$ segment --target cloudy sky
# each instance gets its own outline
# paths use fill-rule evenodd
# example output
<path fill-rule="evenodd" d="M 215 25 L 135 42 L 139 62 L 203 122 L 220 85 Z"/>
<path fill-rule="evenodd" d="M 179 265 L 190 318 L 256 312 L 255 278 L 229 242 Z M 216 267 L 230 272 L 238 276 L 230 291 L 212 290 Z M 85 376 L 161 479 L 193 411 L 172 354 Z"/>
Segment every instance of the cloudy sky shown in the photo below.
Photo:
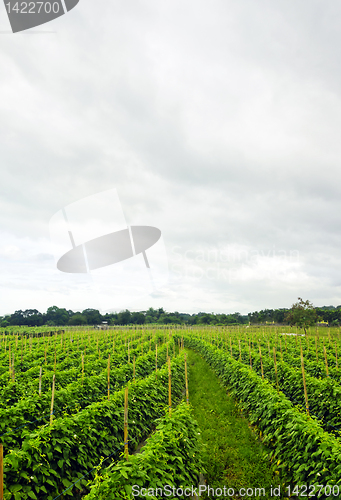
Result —
<path fill-rule="evenodd" d="M 118 0 L 83 0 L 65 16 L 25 32 L 12 34 L 4 6 L 0 5 L 0 149 L 1 153 L 0 204 L 0 315 L 34 307 L 42 312 L 52 305 L 80 311 L 88 307 L 117 310 L 127 307 L 138 310 L 162 307 L 168 311 L 247 312 L 268 308 L 288 307 L 300 297 L 311 300 L 316 306 L 341 304 L 341 4 L 334 0 L 221 0 L 202 1 Z M 148 225 L 160 228 L 168 263 L 169 281 L 151 290 L 127 278 L 123 294 L 124 273 L 118 277 L 113 265 L 104 271 L 109 281 L 118 285 L 104 308 L 86 275 L 65 274 L 56 268 L 55 248 L 50 239 L 50 219 L 61 209 L 109 190 L 116 190 L 127 225 Z M 143 261 L 141 255 L 125 261 L 127 276 Z M 154 263 L 150 253 L 151 271 Z"/>

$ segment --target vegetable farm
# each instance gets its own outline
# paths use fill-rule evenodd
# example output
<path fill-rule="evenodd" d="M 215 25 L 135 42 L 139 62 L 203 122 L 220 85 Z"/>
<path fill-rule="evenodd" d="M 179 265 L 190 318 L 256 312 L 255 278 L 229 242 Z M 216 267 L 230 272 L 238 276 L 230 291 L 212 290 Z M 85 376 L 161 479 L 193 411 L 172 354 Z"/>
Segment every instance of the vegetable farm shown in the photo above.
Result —
<path fill-rule="evenodd" d="M 199 429 L 186 402 L 186 350 L 196 351 L 211 366 L 252 427 L 257 439 L 266 446 L 268 464 L 284 489 L 289 485 L 329 485 L 331 492 L 321 488 L 314 498 L 324 498 L 341 496 L 341 384 L 338 357 L 341 350 L 340 329 L 312 328 L 304 335 L 287 327 L 206 327 L 178 328 L 168 327 L 111 328 L 104 330 L 83 330 L 75 328 L 52 331 L 43 329 L 15 330 L 3 329 L 0 334 L 0 442 L 3 446 L 3 499 L 8 500 L 30 499 L 51 500 L 71 498 L 91 500 L 146 498 L 132 492 L 132 485 L 151 488 L 166 484 L 176 487 L 199 484 L 200 473 L 205 473 L 201 455 L 202 446 Z M 299 494 L 291 493 L 291 498 L 301 498 Z"/>

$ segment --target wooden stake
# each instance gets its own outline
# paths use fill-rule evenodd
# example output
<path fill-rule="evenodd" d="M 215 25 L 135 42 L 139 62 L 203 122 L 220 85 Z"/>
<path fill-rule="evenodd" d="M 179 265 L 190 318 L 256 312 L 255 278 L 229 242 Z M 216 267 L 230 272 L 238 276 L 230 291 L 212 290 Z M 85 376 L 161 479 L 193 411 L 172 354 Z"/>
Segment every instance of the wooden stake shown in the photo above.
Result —
<path fill-rule="evenodd" d="M 328 363 L 327 359 L 327 355 L 325 345 L 323 345 L 324 353 L 325 360 L 326 372 L 328 378 L 329 376 Z"/>
<path fill-rule="evenodd" d="M 188 406 L 189 404 L 189 399 L 188 386 L 187 369 L 187 361 L 186 352 L 185 355 L 185 377 L 186 393 L 186 400 Z"/>
<path fill-rule="evenodd" d="M 157 378 L 157 344 L 155 344 L 155 350 L 156 354 L 155 359 L 155 368 L 156 380 Z"/>
<path fill-rule="evenodd" d="M 53 411 L 54 403 L 55 385 L 55 374 L 53 375 L 52 392 L 51 404 L 50 417 L 50 426 L 52 425 L 53 419 Z"/>
<path fill-rule="evenodd" d="M 276 354 L 276 350 L 274 345 L 273 348 L 273 353 L 274 359 L 275 373 L 276 377 L 277 391 L 279 392 L 278 376 L 277 371 L 277 367 Z"/>
<path fill-rule="evenodd" d="M 337 344 L 335 340 L 335 347 L 336 363 L 336 368 L 338 371 L 338 359 L 337 348 Z"/>
<path fill-rule="evenodd" d="M 110 355 L 109 353 L 108 362 L 108 401 L 110 398 Z"/>
<path fill-rule="evenodd" d="M 13 351 L 12 360 L 12 378 L 14 384 L 15 381 L 15 356 Z"/>
<path fill-rule="evenodd" d="M 315 339 L 316 353 L 316 357 L 317 363 L 319 360 L 318 359 L 318 355 L 317 342 L 317 338 L 315 335 Z"/>
<path fill-rule="evenodd" d="M 40 366 L 39 381 L 39 396 L 41 396 L 41 392 L 42 378 L 42 366 Z"/>
<path fill-rule="evenodd" d="M 249 351 L 250 367 L 252 371 L 252 364 L 251 349 L 251 342 L 249 338 Z"/>
<path fill-rule="evenodd" d="M 168 366 L 169 384 L 168 398 L 169 408 L 169 414 L 171 417 L 172 413 L 172 409 L 171 394 L 171 366 L 170 357 L 168 357 Z"/>
<path fill-rule="evenodd" d="M 133 380 L 135 383 L 135 357 L 134 355 L 133 362 Z"/>
<path fill-rule="evenodd" d="M 128 450 L 128 387 L 126 387 L 125 390 L 124 410 L 124 442 L 125 458 L 128 460 L 129 455 Z"/>
<path fill-rule="evenodd" d="M 83 387 L 84 372 L 84 355 L 83 352 L 81 356 L 82 368 L 82 385 Z"/>
<path fill-rule="evenodd" d="M 301 342 L 300 340 L 300 344 L 301 362 L 302 375 L 303 379 L 304 391 L 306 406 L 306 410 L 308 415 L 309 415 L 309 411 L 308 398 L 307 393 L 305 376 L 304 361 L 302 347 Z"/>
<path fill-rule="evenodd" d="M 4 493 L 3 474 L 3 444 L 0 443 L 0 500 L 4 500 L 3 493 Z"/>
<path fill-rule="evenodd" d="M 259 352 L 260 356 L 261 370 L 262 378 L 264 381 L 264 373 L 263 368 L 262 355 L 260 343 L 259 344 Z"/>
<path fill-rule="evenodd" d="M 11 344 L 9 341 L 9 377 L 11 380 L 12 376 L 11 363 Z"/>

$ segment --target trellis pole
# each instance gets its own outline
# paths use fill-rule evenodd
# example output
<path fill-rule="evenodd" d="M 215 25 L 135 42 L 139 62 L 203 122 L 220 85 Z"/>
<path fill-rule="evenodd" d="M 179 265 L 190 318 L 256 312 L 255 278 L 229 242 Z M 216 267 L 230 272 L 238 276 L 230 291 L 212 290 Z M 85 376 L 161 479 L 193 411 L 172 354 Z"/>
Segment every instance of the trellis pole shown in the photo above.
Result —
<path fill-rule="evenodd" d="M 170 357 L 168 357 L 168 369 L 169 387 L 168 396 L 169 410 L 169 414 L 171 417 L 172 413 L 172 409 L 171 392 L 171 366 Z"/>
<path fill-rule="evenodd" d="M 189 404 L 189 399 L 188 386 L 187 369 L 187 361 L 186 352 L 185 355 L 185 376 L 186 392 L 186 400 L 188 406 Z"/>
<path fill-rule="evenodd" d="M 41 396 L 41 392 L 42 380 L 42 366 L 40 366 L 39 381 L 39 396 Z"/>
<path fill-rule="evenodd" d="M 110 355 L 109 353 L 108 360 L 108 401 L 110 398 Z"/>
<path fill-rule="evenodd" d="M 3 444 L 0 443 L 0 500 L 4 500 L 3 494 L 4 490 L 3 477 Z"/>
<path fill-rule="evenodd" d="M 50 426 L 52 425 L 53 419 L 53 412 L 54 404 L 55 386 L 55 374 L 53 375 L 52 392 L 51 402 L 50 419 Z"/>
<path fill-rule="evenodd" d="M 303 379 L 304 391 L 306 406 L 306 410 L 308 415 L 309 415 L 309 411 L 308 398 L 307 393 L 305 376 L 304 361 L 302 347 L 301 342 L 300 340 L 300 344 L 301 362 L 302 375 Z"/>
<path fill-rule="evenodd" d="M 129 455 L 128 450 L 128 387 L 126 387 L 125 390 L 124 409 L 124 448 L 125 458 L 128 460 Z"/>

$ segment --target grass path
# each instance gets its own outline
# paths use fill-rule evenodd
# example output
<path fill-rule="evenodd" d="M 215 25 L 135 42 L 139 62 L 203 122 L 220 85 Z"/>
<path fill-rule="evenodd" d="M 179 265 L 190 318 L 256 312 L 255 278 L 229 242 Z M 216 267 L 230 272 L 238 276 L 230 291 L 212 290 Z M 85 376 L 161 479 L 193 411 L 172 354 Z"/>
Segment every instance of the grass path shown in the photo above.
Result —
<path fill-rule="evenodd" d="M 246 419 L 242 417 L 235 404 L 234 400 L 227 395 L 218 377 L 201 356 L 193 351 L 186 349 L 189 369 L 189 399 L 194 411 L 194 416 L 199 423 L 205 448 L 204 456 L 206 472 L 205 476 L 207 484 L 214 488 L 234 488 L 236 493 L 242 488 L 265 488 L 265 497 L 259 494 L 245 495 L 226 496 L 225 498 L 243 498 L 247 499 L 256 498 L 289 498 L 282 496 L 271 496 L 271 487 L 278 487 L 279 483 L 278 479 L 273 477 L 270 471 L 269 462 L 262 456 L 266 450 L 250 427 Z M 224 498 L 223 494 L 221 497 L 216 496 L 211 498 Z"/>

